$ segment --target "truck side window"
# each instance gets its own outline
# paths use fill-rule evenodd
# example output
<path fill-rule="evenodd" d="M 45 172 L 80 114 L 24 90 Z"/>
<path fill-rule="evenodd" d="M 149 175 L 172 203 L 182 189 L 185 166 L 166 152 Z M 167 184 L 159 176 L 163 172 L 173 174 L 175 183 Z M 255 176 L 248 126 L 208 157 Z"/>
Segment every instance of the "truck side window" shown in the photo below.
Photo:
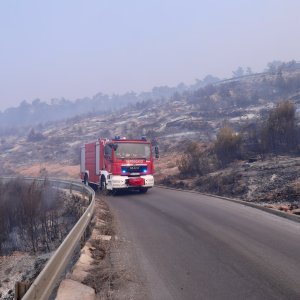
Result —
<path fill-rule="evenodd" d="M 109 145 L 105 145 L 104 149 L 104 153 L 105 157 L 111 158 L 112 156 L 112 149 Z"/>

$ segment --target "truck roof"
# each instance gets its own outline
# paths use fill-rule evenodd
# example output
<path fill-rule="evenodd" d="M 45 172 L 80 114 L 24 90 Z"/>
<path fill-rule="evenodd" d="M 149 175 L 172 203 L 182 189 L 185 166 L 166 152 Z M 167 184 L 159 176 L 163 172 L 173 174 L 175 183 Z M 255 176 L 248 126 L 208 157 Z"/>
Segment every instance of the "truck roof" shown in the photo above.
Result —
<path fill-rule="evenodd" d="M 139 139 L 114 139 L 110 140 L 113 142 L 122 143 L 130 142 L 141 143 L 150 143 L 150 141 Z"/>
<path fill-rule="evenodd" d="M 137 143 L 144 144 L 148 144 L 152 143 L 148 140 L 140 139 L 111 139 L 103 138 L 99 138 L 99 139 L 85 143 L 84 145 L 93 144 L 95 144 L 97 141 L 104 140 L 109 143 L 109 142 L 118 143 Z"/>

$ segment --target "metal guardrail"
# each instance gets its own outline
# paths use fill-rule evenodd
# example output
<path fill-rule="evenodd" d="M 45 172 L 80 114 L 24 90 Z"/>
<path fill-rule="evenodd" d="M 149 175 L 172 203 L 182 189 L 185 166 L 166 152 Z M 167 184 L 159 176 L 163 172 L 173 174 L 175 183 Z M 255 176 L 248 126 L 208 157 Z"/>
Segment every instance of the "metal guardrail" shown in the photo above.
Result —
<path fill-rule="evenodd" d="M 95 193 L 93 189 L 78 182 L 52 179 L 46 179 L 55 186 L 60 188 L 80 191 L 80 192 L 84 190 L 88 192 L 90 203 L 86 210 L 59 247 L 52 256 L 36 279 L 34 281 L 22 299 L 27 300 L 47 300 L 50 296 L 58 280 L 65 269 L 72 256 L 74 251 L 85 231 L 93 215 L 95 204 Z M 35 180 L 41 182 L 45 180 L 29 177 L 23 178 L 26 181 L 31 181 Z M 1 177 L 2 180 L 7 180 L 14 179 L 17 177 Z"/>

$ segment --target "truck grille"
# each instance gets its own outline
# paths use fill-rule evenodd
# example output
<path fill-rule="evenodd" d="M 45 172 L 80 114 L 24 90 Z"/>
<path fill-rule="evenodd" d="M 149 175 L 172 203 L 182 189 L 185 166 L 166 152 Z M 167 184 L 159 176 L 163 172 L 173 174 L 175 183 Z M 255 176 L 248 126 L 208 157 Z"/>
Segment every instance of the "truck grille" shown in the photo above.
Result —
<path fill-rule="evenodd" d="M 147 173 L 147 166 L 145 165 L 133 165 L 131 166 L 124 166 L 120 167 L 122 168 L 122 174 L 131 173 Z"/>

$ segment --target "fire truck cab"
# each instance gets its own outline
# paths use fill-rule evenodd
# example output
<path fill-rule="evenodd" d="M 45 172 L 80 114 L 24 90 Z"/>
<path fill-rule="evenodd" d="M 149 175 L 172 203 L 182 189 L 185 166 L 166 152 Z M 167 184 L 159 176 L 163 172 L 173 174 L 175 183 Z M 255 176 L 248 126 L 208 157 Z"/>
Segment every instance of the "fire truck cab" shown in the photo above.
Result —
<path fill-rule="evenodd" d="M 146 138 L 136 139 L 129 139 L 117 137 L 112 139 L 101 138 L 93 142 L 85 144 L 81 148 L 81 163 L 80 168 L 81 178 L 84 183 L 104 191 L 108 191 L 115 192 L 124 189 L 133 189 L 138 190 L 142 193 L 146 193 L 149 188 L 153 187 L 154 183 L 153 172 L 154 174 L 152 146 L 151 142 L 146 140 Z M 155 157 L 159 156 L 157 145 L 155 148 Z"/>

